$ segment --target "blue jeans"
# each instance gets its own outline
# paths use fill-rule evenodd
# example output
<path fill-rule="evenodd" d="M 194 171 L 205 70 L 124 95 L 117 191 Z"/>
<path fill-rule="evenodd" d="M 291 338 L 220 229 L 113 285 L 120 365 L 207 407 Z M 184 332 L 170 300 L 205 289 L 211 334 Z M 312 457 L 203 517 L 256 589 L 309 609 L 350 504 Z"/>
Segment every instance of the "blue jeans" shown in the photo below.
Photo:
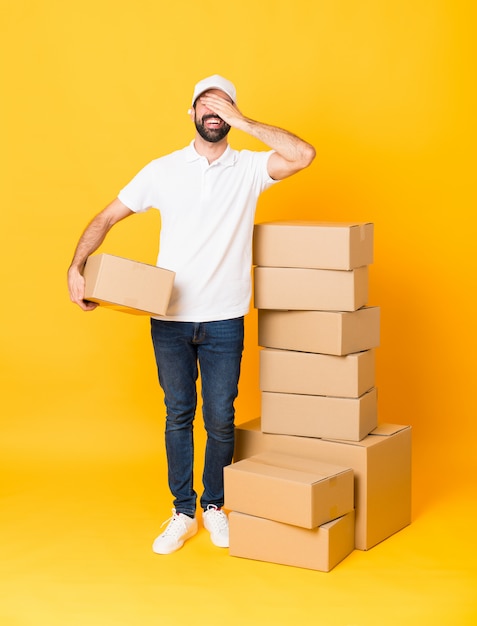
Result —
<path fill-rule="evenodd" d="M 244 337 L 244 321 L 242 317 L 221 321 L 200 323 L 167 321 L 151 319 L 151 331 L 160 384 L 165 394 L 166 416 L 165 436 L 169 487 L 173 495 L 176 512 L 195 516 L 197 495 L 193 486 L 194 447 L 193 425 L 197 404 L 197 380 L 200 367 L 204 426 L 207 434 L 203 478 L 203 493 L 200 500 L 201 507 L 205 510 L 210 503 L 220 508 L 224 502 L 223 468 L 232 462 L 234 447 L 234 402 L 237 396 Z"/>

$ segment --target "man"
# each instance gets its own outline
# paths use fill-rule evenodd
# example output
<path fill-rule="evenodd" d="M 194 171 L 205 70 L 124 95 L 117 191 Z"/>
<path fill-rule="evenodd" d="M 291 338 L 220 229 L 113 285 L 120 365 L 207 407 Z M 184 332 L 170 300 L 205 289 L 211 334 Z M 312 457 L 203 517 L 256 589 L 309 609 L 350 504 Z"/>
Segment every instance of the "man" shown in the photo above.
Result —
<path fill-rule="evenodd" d="M 207 435 L 201 504 L 204 524 L 216 546 L 228 547 L 228 519 L 223 510 L 223 468 L 232 462 L 234 447 L 234 403 L 237 393 L 243 346 L 243 318 L 249 309 L 251 290 L 251 252 L 255 209 L 259 195 L 268 187 L 310 165 L 316 153 L 311 145 L 285 130 L 246 118 L 237 108 L 235 86 L 218 74 L 204 79 L 195 86 L 189 114 L 196 127 L 195 137 L 189 146 L 157 159 L 146 165 L 106 208 L 93 219 L 80 238 L 67 276 L 71 300 L 88 312 L 97 306 L 84 300 L 83 268 L 88 257 L 98 248 L 113 225 L 126 217 L 153 207 L 161 211 L 160 249 L 157 264 L 177 273 L 167 316 L 151 319 L 151 331 L 160 384 L 164 392 L 167 412 L 165 431 L 169 486 L 174 498 L 173 514 L 164 532 L 154 540 L 153 549 L 158 554 L 172 553 L 197 532 L 196 505 L 197 495 L 193 487 L 193 423 L 197 400 L 196 384 L 200 367 L 204 424 Z M 240 130 L 262 141 L 271 150 L 261 152 L 235 151 L 228 144 L 227 135 L 231 127 Z"/>

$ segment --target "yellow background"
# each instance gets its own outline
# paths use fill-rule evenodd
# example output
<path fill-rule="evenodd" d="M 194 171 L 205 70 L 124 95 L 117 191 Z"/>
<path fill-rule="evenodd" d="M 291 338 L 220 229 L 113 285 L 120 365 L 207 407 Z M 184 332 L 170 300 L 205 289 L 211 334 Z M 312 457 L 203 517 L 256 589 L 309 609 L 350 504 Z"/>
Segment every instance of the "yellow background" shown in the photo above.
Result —
<path fill-rule="evenodd" d="M 303 618 L 314 623 L 352 625 L 407 623 L 475 624 L 475 568 L 470 555 L 475 548 L 475 461 L 476 245 L 476 4 L 469 0 L 282 0 L 209 2 L 0 0 L 1 90 L 1 336 L 0 515 L 1 567 L 0 625 L 15 625 L 205 623 L 211 618 L 232 623 L 290 623 Z M 355 553 L 329 575 L 217 556 L 202 537 L 165 561 L 151 554 L 149 544 L 171 509 L 164 467 L 162 397 L 157 385 L 147 320 L 99 309 L 86 315 L 68 301 L 65 272 L 83 227 L 147 161 L 187 144 L 194 134 L 187 114 L 194 82 L 216 71 L 236 82 L 239 108 L 250 117 L 287 128 L 310 141 L 318 151 L 312 167 L 266 192 L 260 199 L 256 220 L 297 219 L 372 221 L 375 225 L 375 261 L 371 269 L 370 304 L 381 305 L 381 345 L 377 354 L 379 421 L 413 425 L 413 525 L 368 553 Z M 101 250 L 154 263 L 160 219 L 156 211 L 120 223 Z M 237 415 L 238 423 L 256 417 L 260 411 L 255 310 L 247 317 L 247 338 Z M 229 138 L 234 147 L 263 148 L 257 142 L 232 130 Z M 203 436 L 198 418 L 198 479 Z"/>

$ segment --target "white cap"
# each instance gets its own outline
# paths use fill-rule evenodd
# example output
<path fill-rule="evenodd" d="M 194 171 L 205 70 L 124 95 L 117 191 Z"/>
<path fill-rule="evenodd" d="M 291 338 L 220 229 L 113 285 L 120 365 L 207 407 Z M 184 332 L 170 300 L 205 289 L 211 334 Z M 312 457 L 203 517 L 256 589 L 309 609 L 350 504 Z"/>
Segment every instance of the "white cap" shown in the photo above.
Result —
<path fill-rule="evenodd" d="M 219 75 L 213 75 L 198 82 L 194 89 L 192 104 L 193 105 L 199 96 L 206 91 L 213 89 L 219 89 L 228 95 L 235 104 L 236 100 L 236 91 L 235 87 L 231 82 Z"/>

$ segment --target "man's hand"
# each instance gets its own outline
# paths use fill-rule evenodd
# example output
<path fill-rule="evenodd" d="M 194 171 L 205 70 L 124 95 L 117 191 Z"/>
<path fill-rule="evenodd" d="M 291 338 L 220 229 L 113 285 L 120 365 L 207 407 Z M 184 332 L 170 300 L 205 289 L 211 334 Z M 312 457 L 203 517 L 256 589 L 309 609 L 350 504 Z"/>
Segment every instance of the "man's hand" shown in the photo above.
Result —
<path fill-rule="evenodd" d="M 224 98 L 212 93 L 209 92 L 199 97 L 200 103 L 209 109 L 218 116 L 231 127 L 240 128 L 240 122 L 245 121 L 245 117 L 242 115 L 237 106 Z"/>
<path fill-rule="evenodd" d="M 84 300 L 85 284 L 85 280 L 81 273 L 74 267 L 70 267 L 68 271 L 68 287 L 71 301 L 79 306 L 85 311 L 93 311 L 99 304 Z"/>

